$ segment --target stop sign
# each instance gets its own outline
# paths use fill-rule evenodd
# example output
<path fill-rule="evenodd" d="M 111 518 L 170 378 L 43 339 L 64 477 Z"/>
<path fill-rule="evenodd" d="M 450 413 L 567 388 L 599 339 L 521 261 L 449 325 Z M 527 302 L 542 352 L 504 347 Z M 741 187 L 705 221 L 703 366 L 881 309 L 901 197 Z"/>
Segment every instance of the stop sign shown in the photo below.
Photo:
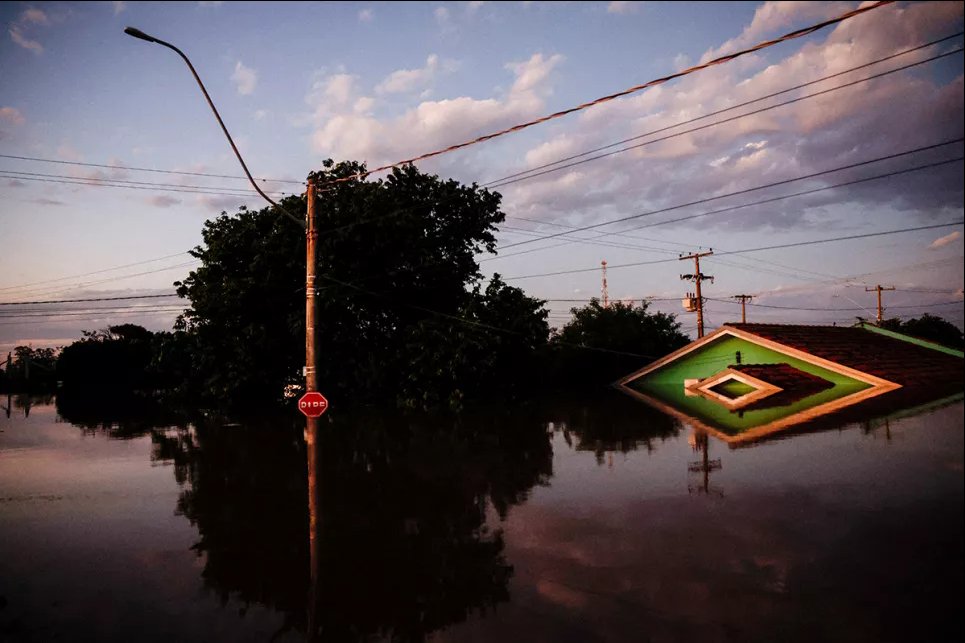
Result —
<path fill-rule="evenodd" d="M 298 405 L 299 410 L 305 415 L 309 417 L 318 417 L 325 413 L 328 407 L 328 401 L 321 393 L 314 391 L 306 392 L 299 400 Z"/>

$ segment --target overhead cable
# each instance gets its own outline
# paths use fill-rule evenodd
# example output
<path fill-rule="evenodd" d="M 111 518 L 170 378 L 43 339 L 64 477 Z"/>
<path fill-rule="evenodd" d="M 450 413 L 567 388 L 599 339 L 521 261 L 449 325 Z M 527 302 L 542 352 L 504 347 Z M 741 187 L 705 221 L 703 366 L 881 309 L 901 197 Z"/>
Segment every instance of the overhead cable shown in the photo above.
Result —
<path fill-rule="evenodd" d="M 373 174 L 448 153 L 484 142 L 580 111 L 692 74 L 713 66 L 720 65 L 780 43 L 803 37 L 827 27 L 891 3 L 895 0 L 882 0 L 872 4 L 846 12 L 836 17 L 788 33 L 777 38 L 761 42 L 753 46 L 688 68 L 672 74 L 643 83 L 609 95 L 605 96 L 488 134 L 467 141 L 369 170 L 333 180 L 319 185 L 321 187 L 364 178 Z"/>

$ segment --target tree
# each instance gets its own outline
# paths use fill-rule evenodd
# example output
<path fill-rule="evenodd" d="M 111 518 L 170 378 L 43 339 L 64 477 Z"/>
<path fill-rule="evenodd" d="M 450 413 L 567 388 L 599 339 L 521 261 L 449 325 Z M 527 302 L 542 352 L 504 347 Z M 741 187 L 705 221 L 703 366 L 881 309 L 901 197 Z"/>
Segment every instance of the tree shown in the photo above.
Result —
<path fill-rule="evenodd" d="M 55 372 L 55 367 L 57 359 L 57 351 L 52 348 L 35 349 L 29 346 L 16 346 L 12 352 L 9 368 L 0 382 L 5 390 L 14 391 L 49 391 L 54 389 L 56 383 Z"/>
<path fill-rule="evenodd" d="M 545 342 L 547 330 L 541 304 L 496 281 L 483 291 L 475 254 L 495 250 L 495 226 L 504 219 L 498 194 L 419 172 L 413 165 L 395 169 L 386 179 L 365 182 L 351 177 L 365 171 L 363 164 L 326 162 L 316 177 L 321 185 L 318 204 L 318 289 L 319 385 L 328 395 L 375 401 L 396 401 L 406 406 L 432 406 L 446 402 L 456 404 L 470 391 L 494 379 L 492 369 L 505 368 L 507 351 Z M 304 350 L 304 232 L 272 208 L 221 216 L 204 224 L 203 245 L 191 252 L 203 264 L 178 286 L 178 293 L 192 302 L 178 326 L 195 337 L 193 362 L 202 389 L 211 396 L 255 403 L 279 399 L 286 388 L 301 384 Z M 514 345 L 487 320 L 508 323 L 527 337 L 520 345 Z M 296 216 L 305 214 L 305 199 L 290 196 L 282 205 Z M 514 307 L 497 318 L 492 310 Z M 482 355 L 488 351 L 499 353 L 488 362 Z"/>
<path fill-rule="evenodd" d="M 67 389 L 125 390 L 129 391 L 153 389 L 154 384 L 150 375 L 150 366 L 152 358 L 152 343 L 154 334 L 143 327 L 131 324 L 124 324 L 93 331 L 82 331 L 84 338 L 64 348 L 57 361 L 57 375 Z"/>
<path fill-rule="evenodd" d="M 961 349 L 965 346 L 965 340 L 963 340 L 963 332 L 956 326 L 940 317 L 925 313 L 919 318 L 910 319 L 904 322 L 897 318 L 882 321 L 881 327 L 915 337 L 932 341 L 950 347 Z"/>
<path fill-rule="evenodd" d="M 595 297 L 584 307 L 571 309 L 574 318 L 551 337 L 553 371 L 565 382 L 572 384 L 606 384 L 642 366 L 687 344 L 691 340 L 680 331 L 680 325 L 673 314 L 648 312 L 649 304 L 645 300 L 638 305 L 614 302 L 605 307 Z"/>

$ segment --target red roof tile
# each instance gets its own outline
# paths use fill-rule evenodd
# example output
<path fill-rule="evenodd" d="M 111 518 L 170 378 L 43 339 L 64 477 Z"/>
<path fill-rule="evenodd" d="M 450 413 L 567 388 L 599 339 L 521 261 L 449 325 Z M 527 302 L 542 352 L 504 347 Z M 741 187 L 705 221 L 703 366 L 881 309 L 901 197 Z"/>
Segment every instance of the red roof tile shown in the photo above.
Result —
<path fill-rule="evenodd" d="M 911 388 L 936 387 L 961 390 L 965 379 L 965 359 L 857 327 L 813 326 L 775 324 L 731 323 L 726 325 L 837 363 Z"/>

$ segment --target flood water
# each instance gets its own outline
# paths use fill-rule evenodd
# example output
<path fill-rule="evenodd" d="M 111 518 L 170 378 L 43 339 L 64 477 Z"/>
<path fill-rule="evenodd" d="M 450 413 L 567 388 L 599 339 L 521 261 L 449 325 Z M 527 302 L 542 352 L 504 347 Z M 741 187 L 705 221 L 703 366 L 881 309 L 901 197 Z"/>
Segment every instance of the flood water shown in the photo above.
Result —
<path fill-rule="evenodd" d="M 295 417 L 236 423 L 96 411 L 62 401 L 13 398 L 0 426 L 0 641 L 303 641 L 311 618 L 329 641 L 867 641 L 959 640 L 962 633 L 963 541 L 963 402 L 915 414 L 808 431 L 806 426 L 784 436 L 735 449 L 623 395 L 613 395 L 467 413 L 455 419 L 333 410 L 321 424 L 317 476 L 319 486 L 317 586 L 311 589 L 304 424 Z"/>

